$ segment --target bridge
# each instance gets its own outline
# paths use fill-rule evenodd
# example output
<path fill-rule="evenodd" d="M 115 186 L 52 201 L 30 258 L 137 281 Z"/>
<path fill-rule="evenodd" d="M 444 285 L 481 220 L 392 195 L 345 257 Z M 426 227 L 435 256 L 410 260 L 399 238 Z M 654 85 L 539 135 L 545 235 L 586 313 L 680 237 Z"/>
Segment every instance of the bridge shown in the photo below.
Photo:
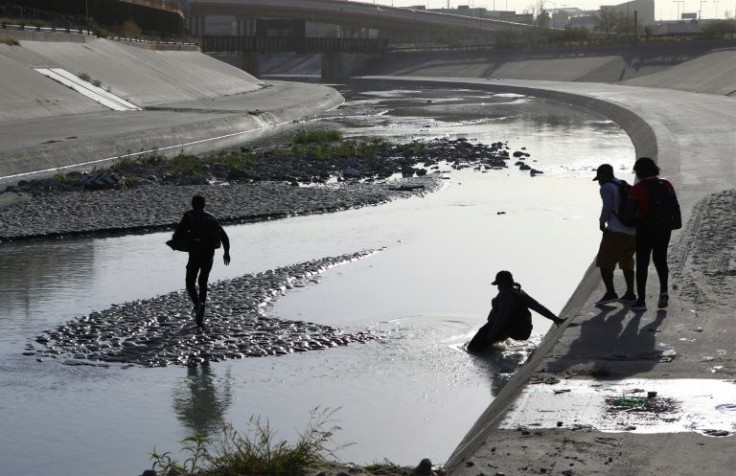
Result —
<path fill-rule="evenodd" d="M 201 44 L 202 52 L 226 52 L 281 53 L 285 52 L 308 53 L 325 53 L 334 52 L 357 53 L 380 53 L 386 51 L 389 43 L 387 39 L 353 38 L 338 38 L 278 36 L 279 37 L 261 36 L 204 35 Z"/>
<path fill-rule="evenodd" d="M 408 30 L 417 31 L 430 31 L 434 29 L 453 29 L 474 32 L 490 32 L 502 30 L 515 30 L 530 31 L 536 28 L 532 25 L 487 18 L 466 16 L 428 11 L 421 9 L 402 8 L 340 0 L 189 0 L 188 25 L 190 32 L 197 35 L 204 35 L 204 19 L 210 15 L 230 15 L 235 17 L 237 25 L 237 35 L 253 35 L 253 18 L 280 18 L 303 19 L 307 21 L 344 26 L 350 28 L 363 29 L 367 28 L 385 31 L 404 32 Z"/>

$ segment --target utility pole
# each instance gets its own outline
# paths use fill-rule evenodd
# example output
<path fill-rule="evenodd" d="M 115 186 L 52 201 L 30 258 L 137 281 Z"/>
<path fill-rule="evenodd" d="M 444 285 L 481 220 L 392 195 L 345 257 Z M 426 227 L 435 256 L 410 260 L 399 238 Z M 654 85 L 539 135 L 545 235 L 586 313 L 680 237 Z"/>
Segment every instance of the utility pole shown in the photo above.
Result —
<path fill-rule="evenodd" d="M 713 2 L 715 5 L 715 18 L 718 19 L 718 8 L 717 4 L 719 3 L 719 0 L 714 0 Z"/>

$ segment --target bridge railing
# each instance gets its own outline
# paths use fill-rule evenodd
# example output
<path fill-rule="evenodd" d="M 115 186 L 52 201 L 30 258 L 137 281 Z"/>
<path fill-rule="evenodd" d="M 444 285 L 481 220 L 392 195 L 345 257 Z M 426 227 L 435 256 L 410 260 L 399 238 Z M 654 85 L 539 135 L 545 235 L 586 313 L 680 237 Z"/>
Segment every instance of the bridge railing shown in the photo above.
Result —
<path fill-rule="evenodd" d="M 388 47 L 388 40 L 384 39 L 350 38 L 330 38 L 312 37 L 304 38 L 280 36 L 276 37 L 262 36 L 240 36 L 218 35 L 207 35 L 202 37 L 202 51 L 207 52 L 255 52 L 264 53 L 287 52 L 361 52 L 368 53 L 385 51 Z"/>

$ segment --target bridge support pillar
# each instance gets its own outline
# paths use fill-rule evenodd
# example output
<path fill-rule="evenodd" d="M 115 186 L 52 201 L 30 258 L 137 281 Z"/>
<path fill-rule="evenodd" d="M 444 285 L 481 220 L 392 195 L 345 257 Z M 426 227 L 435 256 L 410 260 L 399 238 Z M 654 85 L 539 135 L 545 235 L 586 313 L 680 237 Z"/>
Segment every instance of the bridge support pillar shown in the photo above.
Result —
<path fill-rule="evenodd" d="M 241 64 L 240 68 L 252 75 L 256 77 L 260 77 L 260 64 L 261 54 L 257 52 L 242 52 L 240 56 Z"/>
<path fill-rule="evenodd" d="M 322 80 L 340 80 L 348 78 L 353 75 L 356 71 L 363 67 L 368 63 L 380 57 L 380 55 L 373 54 L 357 53 L 326 52 L 322 54 L 321 71 L 321 76 Z"/>

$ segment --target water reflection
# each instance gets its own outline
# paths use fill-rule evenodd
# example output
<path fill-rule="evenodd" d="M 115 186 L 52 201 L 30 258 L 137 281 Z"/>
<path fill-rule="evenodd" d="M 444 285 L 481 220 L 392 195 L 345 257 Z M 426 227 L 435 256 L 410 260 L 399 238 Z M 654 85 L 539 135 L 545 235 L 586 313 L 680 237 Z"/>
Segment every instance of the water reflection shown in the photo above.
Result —
<path fill-rule="evenodd" d="M 509 341 L 508 347 L 504 344 L 498 344 L 490 350 L 482 353 L 468 353 L 468 358 L 480 369 L 485 372 L 490 383 L 490 393 L 495 398 L 509 381 L 514 374 L 527 360 L 536 348 L 541 339 L 541 335 L 534 335 L 528 342 L 517 342 Z"/>
<path fill-rule="evenodd" d="M 38 298 L 52 300 L 60 295 L 69 283 L 74 283 L 75 287 L 89 287 L 94 275 L 95 248 L 89 240 L 66 240 L 62 242 L 41 241 L 16 245 L 12 244 L 4 245 L 0 258 L 0 287 L 2 294 L 0 301 L 0 315 L 22 315 L 28 318 L 31 314 L 31 308 L 39 306 Z"/>
<path fill-rule="evenodd" d="M 226 422 L 224 416 L 231 404 L 232 400 L 230 369 L 226 370 L 224 378 L 220 379 L 216 378 L 209 364 L 206 362 L 201 365 L 192 365 L 187 368 L 187 377 L 180 382 L 173 390 L 173 408 L 177 418 L 185 428 L 189 430 L 188 436 L 206 436 L 213 432 L 220 430 Z"/>

